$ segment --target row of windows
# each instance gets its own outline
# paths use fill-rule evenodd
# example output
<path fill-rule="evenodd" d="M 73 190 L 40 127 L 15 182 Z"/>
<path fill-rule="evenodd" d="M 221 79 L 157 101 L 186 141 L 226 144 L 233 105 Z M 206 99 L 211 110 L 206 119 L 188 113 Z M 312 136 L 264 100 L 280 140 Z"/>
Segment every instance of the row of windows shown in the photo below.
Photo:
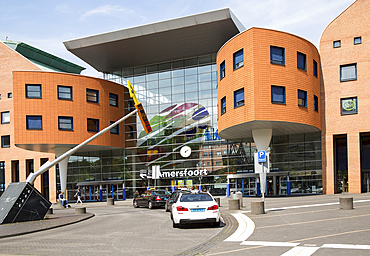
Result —
<path fill-rule="evenodd" d="M 26 84 L 26 98 L 42 98 L 42 93 L 41 84 Z M 73 91 L 71 86 L 64 86 L 58 85 L 57 89 L 58 93 L 58 99 L 65 100 L 73 100 Z M 86 101 L 89 102 L 95 103 L 99 103 L 99 92 L 98 90 L 90 89 L 86 89 Z M 118 106 L 118 95 L 111 93 L 109 93 L 109 102 L 111 106 L 119 107 Z"/>
<path fill-rule="evenodd" d="M 275 64 L 281 65 L 285 65 L 285 48 L 274 46 L 270 46 L 270 63 Z M 243 48 L 233 54 L 233 70 L 239 69 L 240 68 L 244 66 Z M 297 68 L 301 70 L 307 71 L 307 65 L 306 54 L 299 52 L 297 52 Z M 225 69 L 225 61 L 223 61 L 220 65 L 220 81 L 224 78 L 226 74 Z M 318 75 L 318 67 L 317 63 L 314 59 L 313 62 L 313 74 L 316 78 Z"/>
<path fill-rule="evenodd" d="M 27 130 L 42 130 L 42 116 L 38 115 L 29 115 L 27 116 L 26 117 L 26 126 Z M 58 128 L 59 130 L 72 131 L 74 130 L 73 125 L 73 117 L 63 116 L 58 116 Z M 98 132 L 100 127 L 99 126 L 99 119 L 97 119 L 87 118 L 87 131 L 96 132 Z M 119 134 L 119 124 L 118 124 L 110 130 L 111 135 L 112 134 Z M 114 124 L 114 121 L 111 121 L 110 124 Z"/>
<path fill-rule="evenodd" d="M 281 86 L 279 86 L 271 85 L 271 103 L 280 104 L 285 104 L 286 102 L 285 87 Z M 244 88 L 234 91 L 234 108 L 236 108 L 244 105 Z M 298 89 L 298 106 L 307 108 L 307 91 L 301 90 Z M 225 113 L 226 113 L 226 96 L 221 99 L 221 115 Z M 315 94 L 314 96 L 314 109 L 317 113 L 318 111 L 319 105 L 318 98 Z"/>
<path fill-rule="evenodd" d="M 341 40 L 335 40 L 337 41 L 333 41 L 333 48 L 340 48 L 341 46 Z M 357 45 L 362 43 L 362 37 L 354 37 L 354 45 Z"/>

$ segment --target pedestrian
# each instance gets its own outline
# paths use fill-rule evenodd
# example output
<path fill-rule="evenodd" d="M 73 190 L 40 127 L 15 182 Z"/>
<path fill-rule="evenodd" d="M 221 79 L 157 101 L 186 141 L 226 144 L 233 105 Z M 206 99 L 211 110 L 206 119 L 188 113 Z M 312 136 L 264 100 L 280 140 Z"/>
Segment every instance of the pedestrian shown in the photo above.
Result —
<path fill-rule="evenodd" d="M 81 198 L 81 192 L 79 188 L 78 188 L 76 193 L 75 196 L 76 198 L 77 196 L 76 206 L 80 201 L 81 205 L 83 204 Z"/>
<path fill-rule="evenodd" d="M 62 205 L 64 208 L 68 208 L 71 207 L 68 203 L 67 199 L 65 198 L 64 197 L 64 192 L 61 192 L 59 195 L 59 200 L 62 201 Z"/>

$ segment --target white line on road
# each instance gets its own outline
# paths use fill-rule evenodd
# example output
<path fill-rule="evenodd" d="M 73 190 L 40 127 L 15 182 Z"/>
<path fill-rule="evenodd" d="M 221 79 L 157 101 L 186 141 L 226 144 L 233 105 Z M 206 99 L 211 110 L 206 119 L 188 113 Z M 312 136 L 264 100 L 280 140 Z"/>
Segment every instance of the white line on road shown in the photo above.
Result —
<path fill-rule="evenodd" d="M 366 249 L 370 250 L 370 245 L 359 245 L 355 244 L 357 245 L 347 244 L 325 244 L 320 247 L 322 248 L 332 248 L 349 249 Z"/>
<path fill-rule="evenodd" d="M 239 214 L 232 214 L 233 217 L 237 220 L 239 225 L 237 229 L 231 236 L 224 240 L 224 241 L 233 242 L 241 242 L 246 240 L 249 236 L 253 234 L 255 228 L 255 224 L 254 223 L 250 218 L 245 215 L 241 213 L 237 213 Z"/>
<path fill-rule="evenodd" d="M 300 244 L 301 243 L 295 243 L 281 242 L 277 242 L 259 241 L 245 241 L 241 243 L 241 245 L 245 245 L 256 246 L 256 245 L 261 246 L 268 246 L 285 247 L 294 247 Z"/>
<path fill-rule="evenodd" d="M 311 255 L 319 249 L 321 247 L 308 247 L 298 246 L 291 249 L 285 253 L 280 256 L 309 256 Z"/>

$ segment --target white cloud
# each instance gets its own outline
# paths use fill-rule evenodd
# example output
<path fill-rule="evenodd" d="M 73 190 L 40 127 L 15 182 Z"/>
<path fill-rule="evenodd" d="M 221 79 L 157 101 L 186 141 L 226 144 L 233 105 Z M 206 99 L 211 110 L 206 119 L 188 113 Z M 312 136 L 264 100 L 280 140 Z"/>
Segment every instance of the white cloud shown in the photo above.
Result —
<path fill-rule="evenodd" d="M 132 11 L 128 9 L 115 5 L 116 6 L 109 5 L 105 5 L 93 9 L 86 12 L 80 17 L 80 19 L 84 19 L 91 16 L 100 15 L 111 15 L 117 13 L 122 13 L 122 12 L 127 14 L 132 13 Z"/>

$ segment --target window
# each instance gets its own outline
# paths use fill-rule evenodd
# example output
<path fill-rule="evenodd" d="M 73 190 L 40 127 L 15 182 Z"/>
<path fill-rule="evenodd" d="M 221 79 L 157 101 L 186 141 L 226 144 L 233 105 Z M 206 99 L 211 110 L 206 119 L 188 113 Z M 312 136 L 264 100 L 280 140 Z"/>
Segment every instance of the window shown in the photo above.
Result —
<path fill-rule="evenodd" d="M 42 116 L 26 116 L 26 126 L 27 130 L 42 130 Z"/>
<path fill-rule="evenodd" d="M 207 157 L 209 155 L 207 153 L 203 153 L 203 157 Z"/>
<path fill-rule="evenodd" d="M 1 124 L 11 123 L 10 122 L 10 112 L 8 111 L 6 112 L 2 112 L 1 115 Z"/>
<path fill-rule="evenodd" d="M 41 89 L 41 84 L 26 84 L 26 98 L 42 98 Z"/>
<path fill-rule="evenodd" d="M 226 96 L 222 98 L 221 101 L 221 115 L 225 113 L 226 113 Z"/>
<path fill-rule="evenodd" d="M 307 92 L 302 90 L 298 90 L 298 106 L 305 107 L 307 107 Z"/>
<path fill-rule="evenodd" d="M 271 88 L 271 101 L 272 103 L 281 104 L 285 104 L 285 87 L 280 86 L 276 86 L 272 85 Z"/>
<path fill-rule="evenodd" d="M 318 98 L 315 94 L 314 97 L 314 111 L 318 112 L 319 110 L 319 105 Z"/>
<path fill-rule="evenodd" d="M 87 131 L 98 132 L 99 130 L 99 121 L 98 119 L 94 119 L 88 118 L 87 121 Z"/>
<path fill-rule="evenodd" d="M 113 134 L 119 134 L 119 124 L 117 124 L 117 125 L 110 129 L 110 133 Z M 111 125 L 116 122 L 112 121 L 110 123 Z"/>
<path fill-rule="evenodd" d="M 221 151 L 217 151 L 216 154 L 216 156 L 222 156 Z"/>
<path fill-rule="evenodd" d="M 71 100 L 73 99 L 72 94 L 72 87 L 70 86 L 62 86 L 58 85 L 58 99 L 67 100 Z"/>
<path fill-rule="evenodd" d="M 333 48 L 337 48 L 341 47 L 341 41 L 339 40 L 335 41 L 333 43 Z"/>
<path fill-rule="evenodd" d="M 3 135 L 5 136 L 1 136 L 1 146 L 2 148 L 6 148 L 10 147 L 10 135 Z"/>
<path fill-rule="evenodd" d="M 316 61 L 314 59 L 313 62 L 313 75 L 316 77 L 318 77 L 318 66 Z"/>
<path fill-rule="evenodd" d="M 354 40 L 354 45 L 361 44 L 362 42 L 362 38 L 360 37 L 355 37 Z"/>
<path fill-rule="evenodd" d="M 99 103 L 99 91 L 97 90 L 90 89 L 86 89 L 87 98 L 87 102 Z"/>
<path fill-rule="evenodd" d="M 58 129 L 61 130 L 73 130 L 73 117 L 59 116 L 58 119 Z"/>
<path fill-rule="evenodd" d="M 128 103 L 128 111 L 131 112 L 134 110 L 135 110 L 135 106 L 133 100 L 129 100 Z"/>
<path fill-rule="evenodd" d="M 357 102 L 357 97 L 352 97 L 350 98 L 345 98 L 341 99 L 341 115 L 345 115 L 356 114 L 358 113 Z"/>
<path fill-rule="evenodd" d="M 134 137 L 134 130 L 133 126 L 129 125 L 129 138 L 133 139 Z"/>
<path fill-rule="evenodd" d="M 225 61 L 223 61 L 220 65 L 220 80 L 222 80 L 225 76 Z"/>
<path fill-rule="evenodd" d="M 236 108 L 244 105 L 244 88 L 240 89 L 236 91 L 234 91 L 234 108 Z"/>
<path fill-rule="evenodd" d="M 243 50 L 244 49 L 242 49 L 238 51 L 233 54 L 233 69 L 235 70 L 243 66 L 244 65 Z"/>
<path fill-rule="evenodd" d="M 348 81 L 357 80 L 357 67 L 356 62 L 355 64 L 341 65 L 340 68 L 340 80 L 341 82 Z"/>
<path fill-rule="evenodd" d="M 8 98 L 12 98 L 12 93 L 8 93 Z"/>
<path fill-rule="evenodd" d="M 302 53 L 298 52 L 297 53 L 297 68 L 299 69 L 306 70 L 306 55 Z"/>
<path fill-rule="evenodd" d="M 284 51 L 285 49 L 280 47 L 272 46 L 270 46 L 270 61 L 272 64 L 276 64 L 285 65 L 285 60 Z"/>
<path fill-rule="evenodd" d="M 109 102 L 111 106 L 119 107 L 118 106 L 118 95 L 111 93 L 109 93 Z"/>

